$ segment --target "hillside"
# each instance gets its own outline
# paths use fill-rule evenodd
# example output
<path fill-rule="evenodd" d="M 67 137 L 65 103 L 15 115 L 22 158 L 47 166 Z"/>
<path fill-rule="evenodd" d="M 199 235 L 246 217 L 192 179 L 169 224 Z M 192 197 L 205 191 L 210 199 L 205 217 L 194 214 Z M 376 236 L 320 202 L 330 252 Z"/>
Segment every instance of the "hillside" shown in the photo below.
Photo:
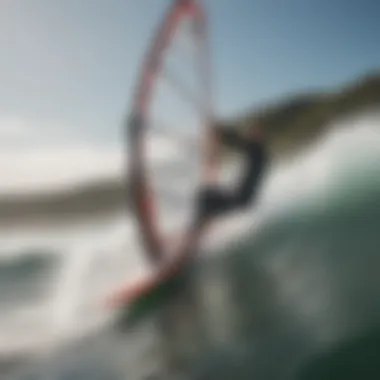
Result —
<path fill-rule="evenodd" d="M 239 124 L 243 127 L 249 127 L 257 121 L 268 130 L 271 153 L 275 156 L 282 156 L 296 153 L 298 149 L 310 143 L 329 127 L 330 123 L 342 117 L 348 117 L 358 112 L 373 109 L 380 106 L 380 71 L 361 78 L 339 89 L 322 93 L 299 94 L 277 102 L 248 112 L 239 119 Z"/>

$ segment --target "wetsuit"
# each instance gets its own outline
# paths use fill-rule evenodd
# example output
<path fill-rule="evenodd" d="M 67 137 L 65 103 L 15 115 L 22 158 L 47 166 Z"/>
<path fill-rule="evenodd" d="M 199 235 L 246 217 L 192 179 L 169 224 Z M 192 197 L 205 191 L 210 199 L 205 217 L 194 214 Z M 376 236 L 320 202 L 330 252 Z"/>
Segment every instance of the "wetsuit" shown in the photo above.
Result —
<path fill-rule="evenodd" d="M 219 129 L 219 137 L 224 144 L 239 151 L 243 154 L 245 162 L 245 166 L 243 174 L 239 181 L 237 187 L 233 190 L 224 189 L 217 185 L 207 187 L 201 190 L 198 201 L 198 220 L 204 222 L 211 218 L 245 207 L 254 199 L 266 164 L 266 155 L 265 148 L 263 143 L 255 140 L 250 140 L 229 129 Z"/>

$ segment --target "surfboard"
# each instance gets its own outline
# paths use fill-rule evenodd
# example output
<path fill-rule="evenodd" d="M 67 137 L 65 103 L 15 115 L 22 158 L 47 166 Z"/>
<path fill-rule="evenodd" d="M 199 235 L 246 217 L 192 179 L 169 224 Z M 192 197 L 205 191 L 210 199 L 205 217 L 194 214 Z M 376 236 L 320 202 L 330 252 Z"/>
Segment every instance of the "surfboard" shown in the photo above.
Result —
<path fill-rule="evenodd" d="M 108 297 L 107 302 L 108 306 L 119 311 L 119 324 L 126 328 L 130 328 L 134 327 L 146 319 L 155 315 L 161 310 L 166 307 L 178 297 L 187 287 L 189 283 L 190 265 L 184 264 L 173 271 L 162 273 L 154 273 L 137 280 L 117 290 Z"/>

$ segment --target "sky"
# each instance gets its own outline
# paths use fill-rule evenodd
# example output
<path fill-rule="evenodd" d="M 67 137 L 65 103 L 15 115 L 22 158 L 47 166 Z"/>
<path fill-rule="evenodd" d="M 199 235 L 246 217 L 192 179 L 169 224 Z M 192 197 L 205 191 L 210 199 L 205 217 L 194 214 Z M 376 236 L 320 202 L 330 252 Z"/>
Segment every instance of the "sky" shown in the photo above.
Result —
<path fill-rule="evenodd" d="M 123 136 L 122 122 L 129 109 L 141 59 L 151 36 L 170 1 L 165 0 L 0 0 L 0 147 L 3 152 L 43 146 L 67 151 L 67 146 L 103 149 L 120 147 Z M 378 47 L 380 3 L 376 0 L 286 0 L 202 0 L 208 12 L 211 44 L 212 64 L 216 115 L 228 116 L 250 107 L 279 99 L 289 93 L 328 88 L 345 83 L 370 70 L 378 68 L 380 60 L 380 51 Z"/>

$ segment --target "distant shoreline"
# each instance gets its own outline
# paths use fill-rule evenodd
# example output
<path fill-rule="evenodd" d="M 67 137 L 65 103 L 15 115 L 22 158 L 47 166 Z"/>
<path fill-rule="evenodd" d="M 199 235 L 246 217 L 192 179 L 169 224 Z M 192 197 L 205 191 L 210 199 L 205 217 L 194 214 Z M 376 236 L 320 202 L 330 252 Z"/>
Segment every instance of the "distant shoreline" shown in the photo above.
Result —
<path fill-rule="evenodd" d="M 89 183 L 80 185 L 67 190 L 53 193 L 27 195 L 23 194 L 15 195 L 7 195 L 0 198 L 0 227 L 9 227 L 22 224 L 47 223 L 68 223 L 73 220 L 80 219 L 91 219 L 114 213 L 124 208 L 127 210 L 128 206 L 127 202 L 126 187 L 120 180 L 110 180 L 106 181 L 93 181 Z"/>

